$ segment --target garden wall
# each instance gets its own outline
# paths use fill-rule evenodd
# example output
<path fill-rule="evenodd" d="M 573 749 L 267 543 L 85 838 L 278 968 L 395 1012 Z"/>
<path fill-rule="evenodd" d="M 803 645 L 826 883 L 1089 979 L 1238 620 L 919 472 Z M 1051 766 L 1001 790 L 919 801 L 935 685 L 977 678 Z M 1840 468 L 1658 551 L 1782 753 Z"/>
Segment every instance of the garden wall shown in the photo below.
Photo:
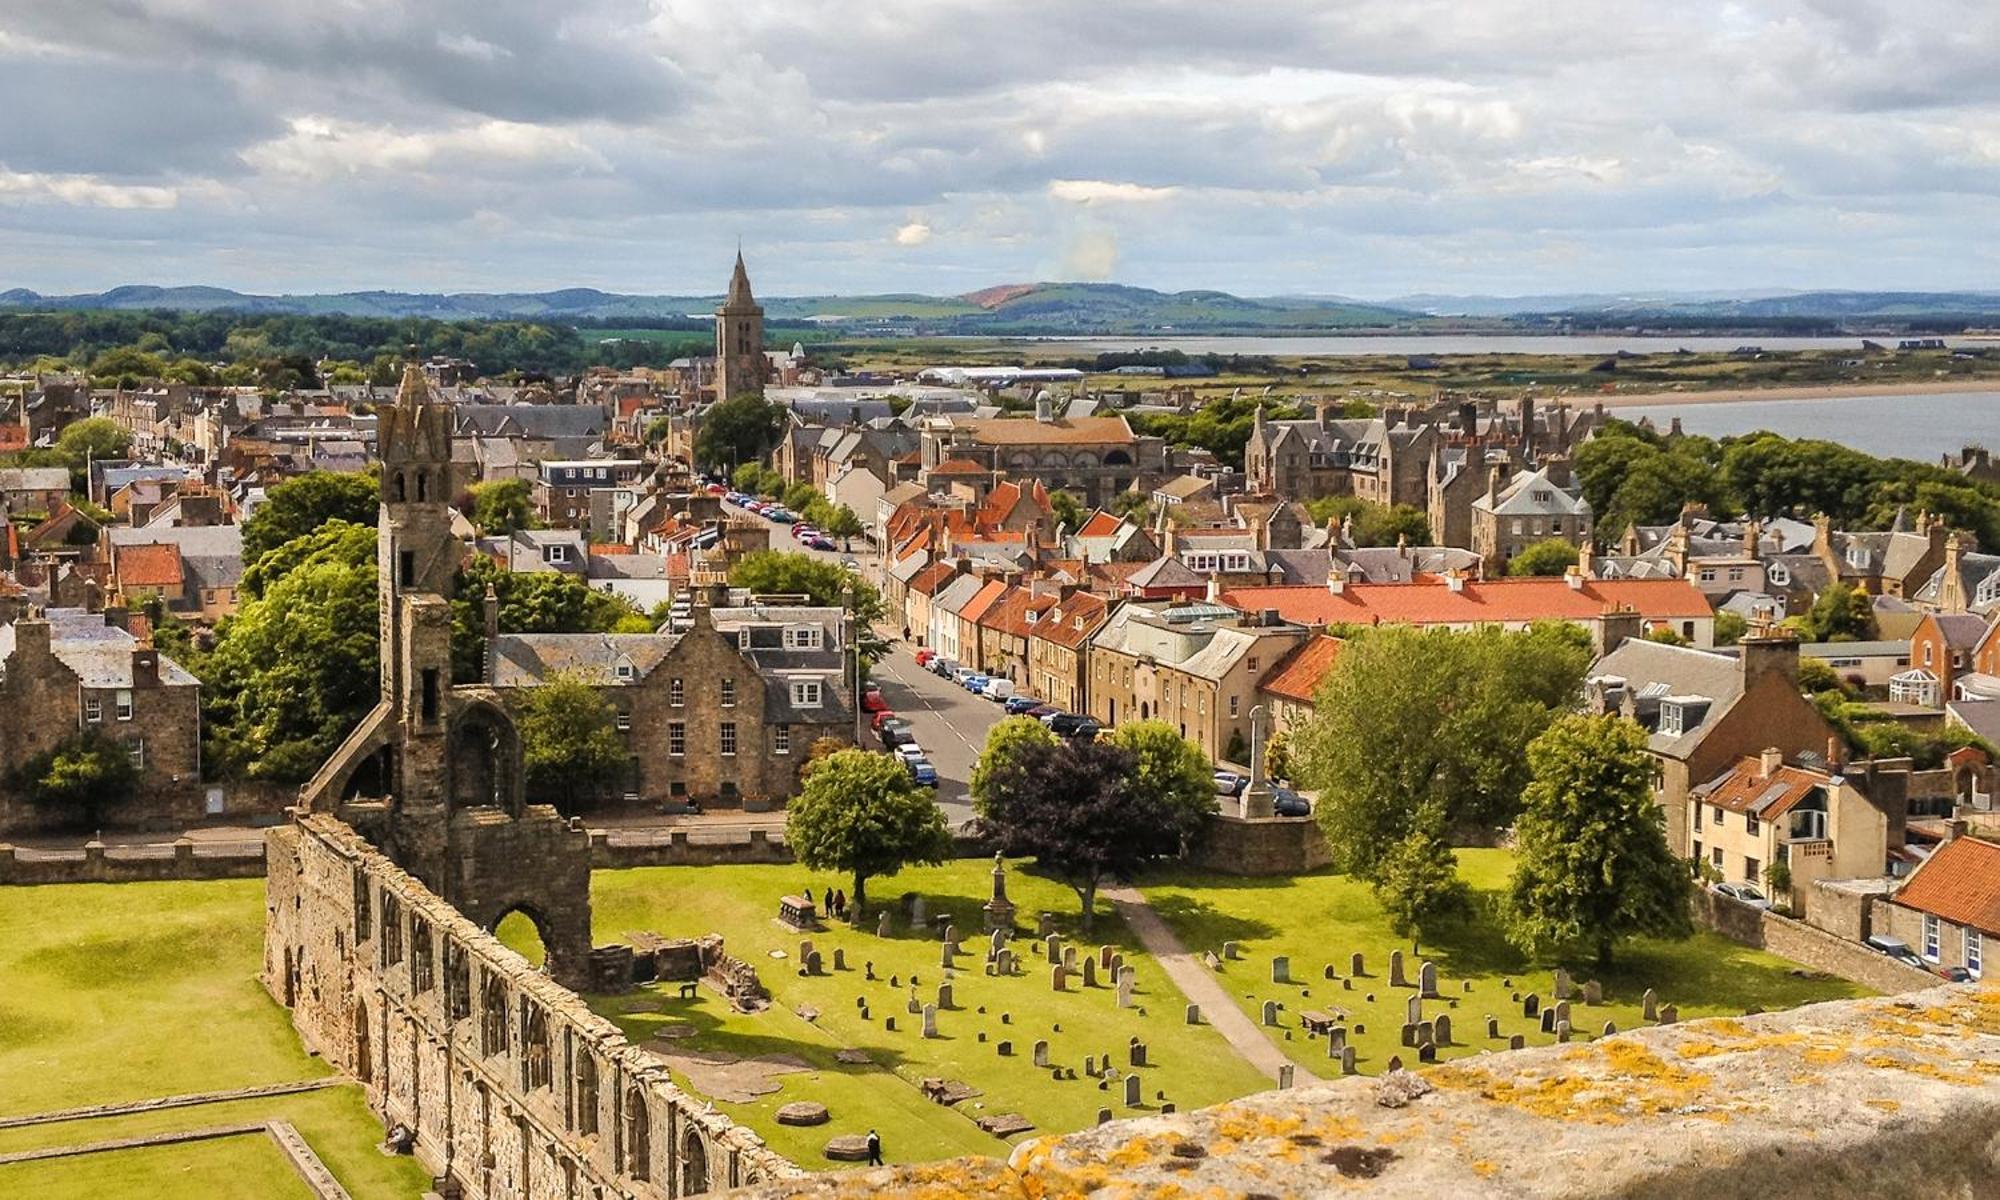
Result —
<path fill-rule="evenodd" d="M 253 878 L 265 875 L 264 847 L 227 844 L 210 847 L 182 838 L 170 845 L 108 847 L 95 840 L 76 850 L 50 851 L 26 849 L 0 843 L 0 884 L 32 885 L 74 883 L 108 883 Z"/>
<path fill-rule="evenodd" d="M 1768 910 L 1760 910 L 1705 890 L 1697 891 L 1692 905 L 1697 924 L 1738 942 L 1891 995 L 1937 986 L 1940 980 L 1926 972 L 1891 959 L 1862 945 Z"/>

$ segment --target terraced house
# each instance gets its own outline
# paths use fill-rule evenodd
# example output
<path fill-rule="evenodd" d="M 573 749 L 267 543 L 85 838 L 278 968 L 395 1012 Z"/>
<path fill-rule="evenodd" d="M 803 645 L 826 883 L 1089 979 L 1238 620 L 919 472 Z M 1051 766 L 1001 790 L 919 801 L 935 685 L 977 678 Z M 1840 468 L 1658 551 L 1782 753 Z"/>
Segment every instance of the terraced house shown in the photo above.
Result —
<path fill-rule="evenodd" d="M 1030 693 L 1067 712 L 1087 712 L 1090 640 L 1107 617 L 1107 602 L 1099 595 L 1078 591 L 1064 596 L 1035 622 L 1029 639 Z"/>
<path fill-rule="evenodd" d="M 1309 635 L 1304 627 L 1284 621 L 1274 610 L 1244 614 L 1218 604 L 1131 601 L 1119 606 L 1091 640 L 1087 712 L 1107 726 L 1130 720 L 1163 720 L 1194 742 L 1213 760 L 1247 754 L 1251 710 L 1259 703 L 1258 686 L 1268 671 Z"/>

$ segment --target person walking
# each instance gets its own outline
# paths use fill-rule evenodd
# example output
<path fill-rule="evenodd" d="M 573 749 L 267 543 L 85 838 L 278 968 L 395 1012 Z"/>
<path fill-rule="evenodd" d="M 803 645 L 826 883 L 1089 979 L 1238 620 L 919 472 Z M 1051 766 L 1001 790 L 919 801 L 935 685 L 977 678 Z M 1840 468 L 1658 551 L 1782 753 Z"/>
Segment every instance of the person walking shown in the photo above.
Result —
<path fill-rule="evenodd" d="M 871 1128 L 867 1136 L 868 1166 L 884 1166 L 881 1149 L 881 1140 L 876 1130 Z"/>

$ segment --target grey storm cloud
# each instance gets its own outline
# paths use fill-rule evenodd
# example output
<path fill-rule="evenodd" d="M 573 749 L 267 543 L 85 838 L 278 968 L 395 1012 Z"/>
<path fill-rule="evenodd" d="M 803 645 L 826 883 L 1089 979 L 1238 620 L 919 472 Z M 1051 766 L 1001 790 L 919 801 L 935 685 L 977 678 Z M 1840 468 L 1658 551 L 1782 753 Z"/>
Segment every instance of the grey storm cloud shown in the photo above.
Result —
<path fill-rule="evenodd" d="M 1990 286 L 2000 253 L 1965 235 L 2000 216 L 2000 4 L 1960 0 L 1336 0 L 1013 0 L 567 0 L 0 0 L 0 287 L 89 288 L 124 282 L 208 282 L 259 288 L 604 286 L 642 291 L 713 287 L 737 237 L 752 249 L 763 291 L 956 290 L 1050 273 L 1257 293 L 1751 286 Z"/>

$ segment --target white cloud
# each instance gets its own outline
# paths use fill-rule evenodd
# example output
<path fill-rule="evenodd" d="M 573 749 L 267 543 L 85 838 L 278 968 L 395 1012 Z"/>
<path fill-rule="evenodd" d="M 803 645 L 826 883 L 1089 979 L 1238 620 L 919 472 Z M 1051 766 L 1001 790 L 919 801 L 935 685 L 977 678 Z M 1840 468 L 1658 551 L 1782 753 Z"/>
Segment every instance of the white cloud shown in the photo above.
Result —
<path fill-rule="evenodd" d="M 361 125 L 316 115 L 294 118 L 286 135 L 247 149 L 242 156 L 251 166 L 276 173 L 317 178 L 368 173 L 390 174 L 440 170 L 489 171 L 495 168 L 608 171 L 609 163 L 572 130 L 526 123 L 492 120 L 450 128 L 413 132 L 382 126 Z"/>
<path fill-rule="evenodd" d="M 1048 186 L 1048 193 L 1052 199 L 1087 205 L 1109 202 L 1143 203 L 1167 200 L 1178 192 L 1179 188 L 1147 186 L 1131 183 L 1094 180 L 1053 179 Z"/>
<path fill-rule="evenodd" d="M 894 240 L 899 246 L 912 247 L 921 245 L 931 240 L 934 231 L 928 224 L 913 221 L 900 227 L 894 234 Z"/>
<path fill-rule="evenodd" d="M 0 166 L 0 197 L 49 201 L 79 207 L 115 209 L 163 209 L 175 207 L 181 194 L 176 188 L 150 185 L 125 185 L 110 183 L 93 175 L 25 173 L 11 172 Z"/>

